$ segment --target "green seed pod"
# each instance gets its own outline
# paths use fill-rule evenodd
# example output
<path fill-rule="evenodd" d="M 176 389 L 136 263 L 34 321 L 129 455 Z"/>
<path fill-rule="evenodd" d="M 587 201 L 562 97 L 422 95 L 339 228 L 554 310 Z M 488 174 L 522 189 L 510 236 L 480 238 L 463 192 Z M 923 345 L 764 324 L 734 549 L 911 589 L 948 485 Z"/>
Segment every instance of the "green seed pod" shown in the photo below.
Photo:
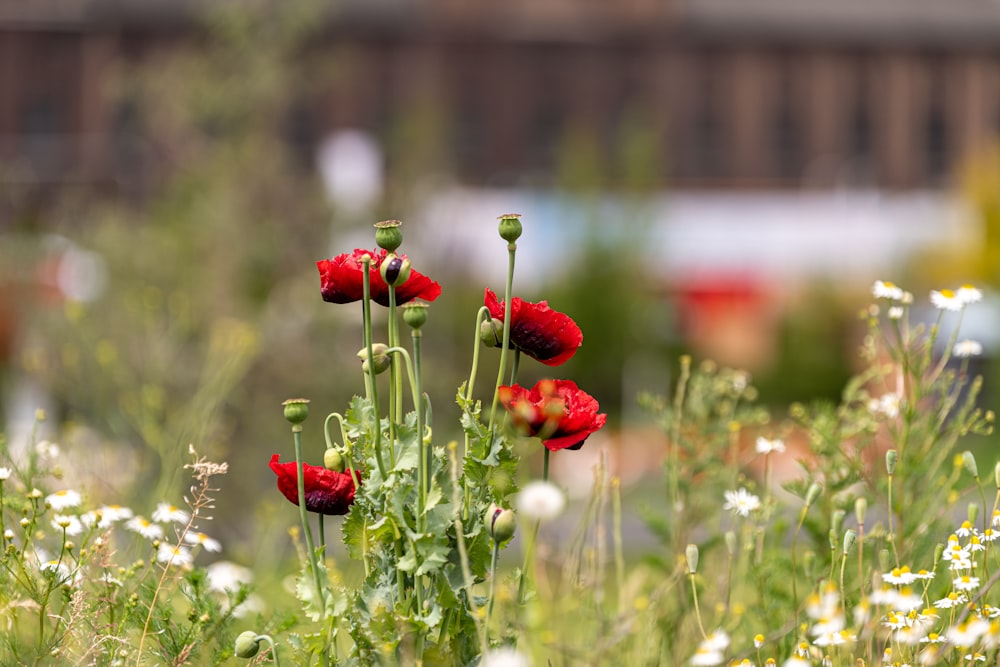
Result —
<path fill-rule="evenodd" d="M 237 636 L 235 643 L 235 656 L 246 659 L 253 658 L 259 651 L 260 640 L 256 632 L 252 631 L 246 631 Z"/>
<path fill-rule="evenodd" d="M 832 512 L 831 517 L 831 531 L 838 535 L 842 527 L 843 521 L 846 515 L 845 511 L 841 509 L 837 509 Z"/>
<path fill-rule="evenodd" d="M 307 399 L 299 398 L 297 399 L 289 399 L 283 402 L 285 419 L 294 425 L 299 425 L 306 420 L 308 413 L 308 405 L 310 401 Z"/>
<path fill-rule="evenodd" d="M 686 561 L 689 573 L 693 575 L 697 572 L 699 557 L 699 549 L 697 545 L 693 544 L 688 544 L 685 553 Z"/>
<path fill-rule="evenodd" d="M 509 243 L 513 243 L 521 236 L 523 229 L 520 220 L 520 214 L 505 214 L 498 217 L 499 222 L 498 229 L 500 236 Z"/>
<path fill-rule="evenodd" d="M 410 261 L 406 258 L 390 254 L 381 262 L 380 269 L 380 274 L 387 285 L 391 286 L 398 287 L 406 283 L 410 275 L 411 269 Z"/>
<path fill-rule="evenodd" d="M 326 469 L 338 472 L 344 472 L 346 467 L 344 458 L 340 451 L 332 447 L 325 450 L 324 455 L 324 466 Z"/>
<path fill-rule="evenodd" d="M 414 329 L 420 329 L 426 321 L 428 316 L 427 312 L 428 306 L 426 303 L 414 301 L 404 305 L 403 310 L 403 318 L 407 325 Z"/>
<path fill-rule="evenodd" d="M 377 245 L 391 253 L 395 251 L 402 243 L 402 234 L 400 229 L 401 221 L 397 220 L 388 220 L 374 223 L 375 231 L 375 238 Z"/>

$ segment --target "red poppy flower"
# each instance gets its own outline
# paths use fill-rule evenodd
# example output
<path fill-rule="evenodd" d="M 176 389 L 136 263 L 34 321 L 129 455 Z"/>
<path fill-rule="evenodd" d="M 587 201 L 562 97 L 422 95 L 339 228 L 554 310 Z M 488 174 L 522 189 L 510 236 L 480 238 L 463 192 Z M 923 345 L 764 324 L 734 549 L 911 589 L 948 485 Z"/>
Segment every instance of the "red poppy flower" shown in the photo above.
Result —
<path fill-rule="evenodd" d="M 363 265 L 361 259 L 369 254 L 372 258 L 369 271 L 372 300 L 384 306 L 389 306 L 389 287 L 381 277 L 380 268 L 381 264 L 388 254 L 385 249 L 370 251 L 356 248 L 351 254 L 341 254 L 331 259 L 319 260 L 317 264 L 321 279 L 321 293 L 324 301 L 341 304 L 358 301 L 363 298 Z M 441 287 L 438 283 L 412 269 L 410 275 L 404 284 L 396 287 L 396 303 L 402 304 L 417 298 L 432 302 L 441 294 Z"/>
<path fill-rule="evenodd" d="M 514 424 L 529 435 L 541 437 L 546 448 L 552 451 L 564 449 L 579 450 L 588 436 L 605 426 L 607 414 L 598 414 L 599 404 L 593 397 L 578 388 L 574 382 L 567 380 L 541 380 L 530 390 L 518 385 L 499 387 L 499 398 L 510 414 Z"/>
<path fill-rule="evenodd" d="M 512 347 L 516 347 L 529 356 L 549 366 L 559 366 L 573 356 L 582 343 L 583 335 L 578 325 L 568 316 L 549 307 L 546 301 L 531 303 L 514 296 L 512 300 L 510 334 Z M 505 303 L 499 300 L 492 290 L 486 287 L 484 302 L 492 317 L 504 321 L 506 311 Z"/>
<path fill-rule="evenodd" d="M 306 507 L 308 511 L 329 515 L 346 515 L 355 497 L 355 487 L 350 472 L 341 473 L 318 466 L 303 464 Z M 295 461 L 279 463 L 280 454 L 274 454 L 270 462 L 270 467 L 277 476 L 277 485 L 280 492 L 292 503 L 298 505 L 297 472 L 297 465 Z"/>

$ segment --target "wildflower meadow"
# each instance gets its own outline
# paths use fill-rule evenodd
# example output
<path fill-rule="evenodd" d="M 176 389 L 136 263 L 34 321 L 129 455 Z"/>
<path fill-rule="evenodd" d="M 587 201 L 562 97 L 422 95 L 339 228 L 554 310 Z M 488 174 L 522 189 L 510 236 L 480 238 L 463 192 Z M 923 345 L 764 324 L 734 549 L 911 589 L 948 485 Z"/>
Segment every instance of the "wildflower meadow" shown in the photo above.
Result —
<path fill-rule="evenodd" d="M 495 251 L 508 254 L 504 284 L 475 286 L 483 305 L 468 315 L 466 348 L 452 351 L 470 365 L 451 396 L 430 395 L 428 379 L 437 372 L 424 357 L 421 339 L 436 302 L 449 298 L 427 268 L 404 253 L 402 225 L 393 219 L 375 224 L 374 246 L 318 260 L 319 300 L 354 311 L 362 324 L 354 373 L 329 378 L 355 388 L 348 405 L 328 405 L 322 396 L 273 395 L 274 421 L 285 420 L 288 437 L 254 468 L 267 477 L 283 511 L 270 541 L 292 544 L 295 556 L 274 587 L 258 586 L 254 563 L 229 561 L 213 520 L 217 499 L 225 495 L 229 466 L 201 455 L 198 441 L 187 449 L 186 484 L 132 506 L 118 504 L 86 479 L 67 483 L 59 443 L 39 436 L 48 416 L 40 410 L 25 442 L 3 441 L 0 451 L 0 609 L 0 665 L 476 665 L 487 667 L 542 665 L 967 665 L 1000 661 L 1000 547 L 1000 461 L 982 459 L 995 414 L 980 402 L 984 379 L 972 371 L 983 346 L 961 335 L 962 319 L 984 296 L 974 285 L 930 292 L 929 300 L 879 280 L 861 311 L 866 333 L 857 341 L 859 369 L 836 402 L 795 403 L 772 415 L 747 372 L 684 356 L 664 392 L 633 397 L 658 426 L 664 464 L 647 475 L 655 481 L 649 498 L 633 501 L 606 455 L 583 474 L 590 493 L 571 496 L 550 474 L 551 462 L 594 446 L 590 436 L 610 430 L 598 387 L 580 386 L 560 369 L 586 342 L 586 332 L 557 304 L 522 300 L 515 272 L 518 243 L 532 243 L 531 224 L 510 213 L 499 217 Z M 625 515 L 640 516 L 652 543 L 636 550 L 625 527 Z M 444 403 L 457 405 L 457 424 L 434 416 Z M 479 370 L 485 354 L 499 359 L 495 378 Z"/>

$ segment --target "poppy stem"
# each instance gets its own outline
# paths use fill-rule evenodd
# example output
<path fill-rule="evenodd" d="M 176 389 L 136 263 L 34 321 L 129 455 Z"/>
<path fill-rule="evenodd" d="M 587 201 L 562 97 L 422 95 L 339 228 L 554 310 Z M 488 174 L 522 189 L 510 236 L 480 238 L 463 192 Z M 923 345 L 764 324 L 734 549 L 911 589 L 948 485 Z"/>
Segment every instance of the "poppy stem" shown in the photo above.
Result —
<path fill-rule="evenodd" d="M 490 622 L 493 610 L 495 598 L 495 583 L 497 576 L 497 564 L 500 545 L 498 541 L 494 540 L 491 559 L 490 573 L 489 599 L 488 603 L 485 622 L 487 637 L 489 636 Z"/>
<path fill-rule="evenodd" d="M 303 527 L 304 536 L 306 541 L 307 553 L 316 588 L 317 600 L 322 609 L 323 590 L 315 553 L 313 539 L 306 508 L 306 499 L 304 481 L 304 468 L 301 450 L 301 424 L 296 424 L 292 426 L 295 454 L 296 458 L 298 503 L 300 512 L 300 517 Z"/>
<path fill-rule="evenodd" d="M 420 458 L 419 462 L 420 484 L 419 524 L 422 530 L 426 530 L 426 502 L 430 487 L 430 469 L 429 448 L 425 442 L 424 431 L 424 408 L 422 398 L 421 358 L 421 342 L 422 336 L 420 328 L 413 328 L 411 331 L 413 351 L 412 363 L 413 367 L 413 391 L 417 421 L 417 433 Z"/>
<path fill-rule="evenodd" d="M 389 443 L 390 467 L 394 468 L 396 456 L 395 451 L 395 438 L 396 425 L 402 423 L 403 414 L 402 401 L 402 376 L 398 364 L 390 358 Z M 389 285 L 389 320 L 388 329 L 389 347 L 399 346 L 399 330 L 397 316 L 396 289 L 394 285 Z"/>
<path fill-rule="evenodd" d="M 549 475 L 549 470 L 550 450 L 547 448 L 545 448 L 543 458 L 543 481 L 548 481 Z"/>
<path fill-rule="evenodd" d="M 514 352 L 510 377 L 509 385 L 513 386 L 517 381 L 521 352 L 520 348 L 516 348 Z"/>
<path fill-rule="evenodd" d="M 491 408 L 489 424 L 489 429 L 491 432 L 495 424 L 499 396 L 499 388 L 502 383 L 507 360 L 508 349 L 510 345 L 510 335 L 512 315 L 512 289 L 516 250 L 517 245 L 511 241 L 508 245 L 508 266 L 505 289 L 503 337 L 500 362 Z"/>
<path fill-rule="evenodd" d="M 374 451 L 376 463 L 383 481 L 386 476 L 382 453 L 381 432 L 381 420 L 379 406 L 372 339 L 371 300 L 371 281 L 370 270 L 372 259 L 370 255 L 366 255 L 362 260 L 363 268 L 363 318 L 364 340 L 367 352 L 369 388 L 374 410 Z"/>

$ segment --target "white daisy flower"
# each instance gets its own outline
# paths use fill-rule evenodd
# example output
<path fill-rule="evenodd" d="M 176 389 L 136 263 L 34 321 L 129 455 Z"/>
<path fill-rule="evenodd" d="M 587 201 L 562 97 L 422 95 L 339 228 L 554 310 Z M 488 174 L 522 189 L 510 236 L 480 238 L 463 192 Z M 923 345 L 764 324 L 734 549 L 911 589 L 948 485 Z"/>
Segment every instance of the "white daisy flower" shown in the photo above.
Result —
<path fill-rule="evenodd" d="M 82 498 L 80 494 L 74 490 L 64 489 L 51 494 L 45 498 L 45 501 L 53 510 L 58 511 L 78 506 L 81 502 Z"/>
<path fill-rule="evenodd" d="M 701 643 L 701 647 L 708 649 L 721 651 L 727 648 L 730 643 L 730 637 L 725 631 L 720 628 L 708 635 Z"/>
<path fill-rule="evenodd" d="M 103 505 L 99 510 L 103 517 L 107 520 L 113 522 L 126 519 L 131 519 L 134 515 L 133 511 L 129 508 L 116 504 L 114 505 Z"/>
<path fill-rule="evenodd" d="M 233 609 L 232 613 L 235 618 L 243 618 L 258 614 L 262 614 L 267 611 L 267 606 L 264 600 L 258 595 L 254 593 L 250 593 L 242 603 L 238 605 Z"/>
<path fill-rule="evenodd" d="M 980 584 L 980 578 L 968 575 L 964 575 L 953 580 L 953 585 L 956 590 L 964 592 L 972 591 L 978 588 Z"/>
<path fill-rule="evenodd" d="M 904 314 L 904 308 L 900 306 L 893 306 L 887 309 L 887 315 L 889 319 L 894 320 L 901 320 Z"/>
<path fill-rule="evenodd" d="M 176 546 L 165 543 L 161 543 L 158 549 L 157 556 L 157 561 L 171 565 L 176 565 L 181 566 L 190 564 L 193 560 L 190 550 L 186 547 L 178 545 Z"/>
<path fill-rule="evenodd" d="M 903 290 L 892 282 L 876 280 L 872 287 L 872 293 L 875 298 L 884 298 L 897 301 L 903 299 Z"/>
<path fill-rule="evenodd" d="M 922 643 L 935 644 L 939 644 L 944 642 L 944 638 L 937 633 L 932 632 L 928 634 L 919 641 Z"/>
<path fill-rule="evenodd" d="M 961 358 L 965 358 L 973 356 L 980 356 L 983 352 L 983 347 L 981 343 L 977 341 L 969 339 L 957 342 L 954 346 L 953 351 L 954 356 Z"/>
<path fill-rule="evenodd" d="M 748 517 L 750 513 L 760 508 L 761 504 L 759 498 L 741 487 L 738 491 L 725 491 L 724 495 L 725 499 L 723 509 L 732 511 L 739 516 Z"/>
<path fill-rule="evenodd" d="M 955 532 L 955 535 L 962 537 L 969 537 L 972 533 L 972 526 L 971 521 L 965 520 Z"/>
<path fill-rule="evenodd" d="M 962 303 L 967 304 L 975 303 L 981 301 L 983 297 L 983 294 L 981 290 L 970 284 L 964 284 L 956 291 L 956 296 Z"/>
<path fill-rule="evenodd" d="M 888 392 L 880 397 L 871 399 L 868 404 L 868 410 L 874 414 L 880 414 L 892 419 L 898 417 L 901 398 L 899 395 L 893 392 Z"/>
<path fill-rule="evenodd" d="M 930 301 L 934 307 L 941 310 L 956 311 L 961 310 L 966 303 L 959 299 L 956 293 L 953 290 L 946 289 L 938 291 L 932 291 L 930 295 Z"/>
<path fill-rule="evenodd" d="M 773 452 L 778 453 L 784 453 L 786 449 L 784 441 L 780 439 L 769 439 L 762 437 L 758 437 L 756 441 L 756 451 L 760 454 L 768 454 Z"/>
<path fill-rule="evenodd" d="M 84 528 L 83 524 L 78 517 L 69 515 L 57 515 L 52 516 L 51 523 L 54 529 L 61 531 L 65 530 L 66 536 L 76 536 L 81 534 Z"/>
<path fill-rule="evenodd" d="M 9 467 L 0 467 L 0 482 L 4 481 L 10 478 L 12 471 Z"/>
<path fill-rule="evenodd" d="M 512 647 L 507 646 L 489 650 L 483 657 L 481 663 L 482 667 L 530 667 L 530 662 L 529 658 Z"/>
<path fill-rule="evenodd" d="M 60 449 L 58 445 L 47 440 L 42 440 L 36 444 L 35 449 L 38 456 L 44 460 L 56 460 L 60 455 Z"/>
<path fill-rule="evenodd" d="M 983 619 L 973 617 L 965 621 L 962 625 L 949 627 L 946 633 L 946 637 L 952 645 L 965 647 L 974 646 L 979 639 L 984 634 L 989 630 L 990 623 Z"/>
<path fill-rule="evenodd" d="M 211 552 L 219 552 L 222 548 L 220 542 L 201 532 L 189 532 L 184 535 L 184 541 L 189 544 L 194 545 L 199 545 L 205 550 Z"/>
<path fill-rule="evenodd" d="M 725 657 L 721 651 L 709 649 L 700 646 L 690 660 L 690 664 L 694 666 L 712 666 L 721 664 L 725 661 Z"/>
<path fill-rule="evenodd" d="M 562 491 L 555 485 L 546 481 L 533 481 L 523 487 L 516 497 L 514 503 L 517 510 L 526 518 L 538 520 L 550 520 L 559 516 L 566 507 L 566 499 Z"/>
<path fill-rule="evenodd" d="M 933 603 L 934 607 L 940 609 L 949 609 L 957 607 L 965 603 L 967 599 L 965 595 L 959 594 L 953 591 L 944 598 L 937 600 Z"/>
<path fill-rule="evenodd" d="M 218 561 L 207 566 L 206 571 L 209 589 L 221 592 L 237 591 L 242 584 L 252 583 L 253 575 L 250 569 L 228 561 Z"/>
<path fill-rule="evenodd" d="M 190 518 L 190 514 L 186 511 L 166 502 L 160 502 L 157 506 L 152 515 L 153 521 L 166 523 L 170 522 L 187 523 Z"/>
<path fill-rule="evenodd" d="M 141 516 L 135 516 L 124 524 L 126 528 L 141 535 L 146 538 L 151 540 L 162 539 L 164 534 L 161 526 L 153 523 Z"/>
<path fill-rule="evenodd" d="M 909 566 L 904 566 L 900 568 L 895 568 L 889 573 L 883 573 L 883 580 L 889 583 L 897 585 L 908 585 L 914 582 L 918 578 L 915 574 L 911 572 Z"/>

